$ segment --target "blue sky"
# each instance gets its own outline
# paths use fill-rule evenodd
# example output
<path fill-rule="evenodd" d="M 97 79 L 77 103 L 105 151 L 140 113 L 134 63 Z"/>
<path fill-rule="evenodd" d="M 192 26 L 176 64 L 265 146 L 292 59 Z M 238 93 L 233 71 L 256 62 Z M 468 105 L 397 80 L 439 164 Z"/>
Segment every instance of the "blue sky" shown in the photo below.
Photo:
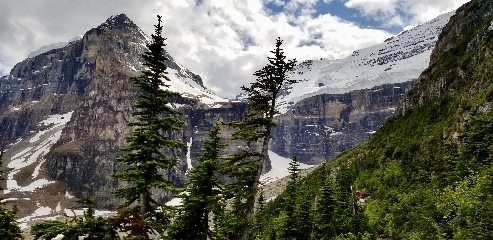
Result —
<path fill-rule="evenodd" d="M 315 12 L 312 15 L 317 16 L 328 14 L 336 16 L 346 21 L 355 23 L 356 24 L 363 28 L 381 29 L 393 34 L 397 34 L 403 30 L 403 26 L 386 26 L 381 22 L 376 20 L 372 17 L 368 16 L 364 16 L 361 12 L 353 8 L 349 8 L 344 5 L 344 1 L 335 0 L 326 2 L 324 1 L 317 1 L 314 7 Z M 273 1 L 266 3 L 265 7 L 270 10 L 274 13 L 286 12 L 286 5 L 280 6 Z M 400 15 L 407 16 L 405 12 L 400 12 Z M 301 8 L 297 11 L 297 15 L 300 15 Z M 278 1 L 281 2 L 287 2 L 285 1 Z"/>
<path fill-rule="evenodd" d="M 302 60 L 326 58 L 333 59 L 345 57 L 355 50 L 374 45 L 410 26 L 421 24 L 443 13 L 456 9 L 469 0 L 259 0 L 156 0 L 143 3 L 139 0 L 95 0 L 77 1 L 55 0 L 18 0 L 14 1 L 0 1 L 0 71 L 0 76 L 7 75 L 15 64 L 25 59 L 29 53 L 49 44 L 66 41 L 99 25 L 112 15 L 124 13 L 148 34 L 152 33 L 157 14 L 163 15 L 165 36 L 168 40 L 168 50 L 175 60 L 202 77 L 206 86 L 223 97 L 234 97 L 240 87 L 254 80 L 252 73 L 261 68 L 266 62 L 266 56 L 273 47 L 277 36 L 284 40 L 283 46 L 288 57 Z"/>

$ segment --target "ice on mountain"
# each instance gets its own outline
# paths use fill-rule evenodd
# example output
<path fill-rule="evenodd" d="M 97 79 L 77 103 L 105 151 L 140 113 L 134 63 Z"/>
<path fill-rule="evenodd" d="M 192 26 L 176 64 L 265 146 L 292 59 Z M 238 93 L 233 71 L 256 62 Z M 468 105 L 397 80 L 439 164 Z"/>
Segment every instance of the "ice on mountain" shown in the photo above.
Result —
<path fill-rule="evenodd" d="M 32 52 L 28 55 L 28 58 L 33 58 L 37 56 L 52 50 L 62 48 L 66 46 L 70 43 L 81 39 L 83 35 L 79 35 L 73 38 L 68 41 L 64 42 L 59 42 L 51 44 L 44 46 L 37 50 Z"/>
<path fill-rule="evenodd" d="M 429 64 L 429 57 L 439 34 L 455 11 L 442 15 L 427 23 L 403 32 L 398 35 L 388 39 L 383 43 L 355 51 L 349 56 L 343 59 L 333 60 L 328 59 L 305 61 L 299 64 L 289 75 L 289 79 L 304 80 L 290 87 L 297 90 L 292 92 L 288 87 L 278 100 L 280 113 L 284 113 L 289 110 L 289 106 L 305 98 L 322 94 L 341 94 L 360 89 L 367 89 L 389 83 L 399 83 L 409 81 L 418 78 L 421 73 Z"/>

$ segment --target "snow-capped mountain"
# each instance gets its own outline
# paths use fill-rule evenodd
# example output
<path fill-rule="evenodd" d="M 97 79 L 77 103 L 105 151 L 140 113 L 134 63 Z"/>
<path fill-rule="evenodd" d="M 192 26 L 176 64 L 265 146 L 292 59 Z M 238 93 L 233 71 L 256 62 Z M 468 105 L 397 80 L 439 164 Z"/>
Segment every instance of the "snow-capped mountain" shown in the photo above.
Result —
<path fill-rule="evenodd" d="M 329 60 L 325 59 L 305 61 L 297 65 L 296 69 L 290 74 L 289 78 L 301 81 L 290 87 L 279 99 L 281 112 L 285 112 L 294 104 L 305 98 L 326 93 L 331 94 L 341 94 L 360 89 L 366 89 L 389 83 L 399 83 L 417 79 L 423 70 L 428 67 L 430 55 L 441 31 L 455 11 L 441 15 L 426 23 L 412 28 L 386 40 L 382 43 L 370 47 L 355 51 L 350 56 L 337 60 Z"/>

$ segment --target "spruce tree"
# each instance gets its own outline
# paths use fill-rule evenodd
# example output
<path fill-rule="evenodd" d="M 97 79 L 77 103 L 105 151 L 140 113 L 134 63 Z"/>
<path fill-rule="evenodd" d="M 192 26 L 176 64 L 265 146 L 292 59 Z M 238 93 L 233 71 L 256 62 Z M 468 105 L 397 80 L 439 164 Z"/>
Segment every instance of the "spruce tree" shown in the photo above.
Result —
<path fill-rule="evenodd" d="M 233 135 L 233 139 L 238 139 L 243 140 L 250 146 L 260 145 L 260 150 L 255 149 L 243 150 L 239 153 L 234 155 L 229 159 L 230 167 L 229 175 L 236 180 L 236 186 L 233 187 L 234 196 L 233 209 L 235 209 L 233 218 L 238 220 L 233 238 L 242 239 L 249 239 L 249 229 L 253 218 L 254 206 L 259 186 L 259 179 L 268 157 L 269 143 L 271 137 L 271 128 L 275 126 L 274 116 L 280 112 L 276 108 L 276 101 L 282 88 L 289 84 L 295 83 L 297 81 L 288 79 L 287 73 L 293 70 L 297 60 L 287 60 L 281 47 L 283 41 L 279 38 L 276 39 L 276 48 L 272 51 L 273 57 L 268 57 L 268 64 L 253 74 L 258 78 L 248 87 L 243 86 L 242 89 L 247 97 L 248 101 L 248 113 L 243 116 L 242 121 L 230 124 L 238 129 Z"/>
<path fill-rule="evenodd" d="M 283 201 L 281 205 L 280 219 L 279 234 L 278 233 L 280 239 L 301 239 L 307 234 L 300 231 L 300 218 L 304 215 L 303 211 L 306 210 L 303 208 L 304 204 L 303 199 L 299 199 L 298 197 L 299 163 L 297 157 L 293 156 L 291 159 L 290 165 L 288 169 L 289 173 L 289 181 L 284 192 L 285 194 Z M 308 221 L 303 221 L 302 224 L 307 226 Z M 309 214 L 309 209 L 306 209 L 308 214 Z M 303 195 L 302 198 L 306 198 Z"/>
<path fill-rule="evenodd" d="M 10 209 L 6 207 L 7 204 L 4 196 L 0 194 L 0 235 L 2 239 L 9 240 L 18 239 L 22 239 L 21 230 L 16 221 L 16 215 L 18 211 L 17 205 L 13 205 Z M 4 173 L 2 169 L 4 150 L 0 150 L 0 180 L 5 180 L 3 177 Z M 4 191 L 3 190 L 0 186 L 0 191 Z"/>
<path fill-rule="evenodd" d="M 152 195 L 151 190 L 156 189 L 171 191 L 175 190 L 174 183 L 164 176 L 163 172 L 172 168 L 178 163 L 178 159 L 171 154 L 175 150 L 185 148 L 185 144 L 172 138 L 172 132 L 181 130 L 184 123 L 176 117 L 182 113 L 173 108 L 169 103 L 170 99 L 180 97 L 179 93 L 168 90 L 170 80 L 167 75 L 167 58 L 163 49 L 165 40 L 162 36 L 161 16 L 158 15 L 158 23 L 155 27 L 155 32 L 151 36 L 151 42 L 147 44 L 148 51 L 143 54 L 143 63 L 144 69 L 140 76 L 132 78 L 134 84 L 140 88 L 141 92 L 132 115 L 136 120 L 127 124 L 134 128 L 132 134 L 126 138 L 128 144 L 121 149 L 125 154 L 116 160 L 124 164 L 124 171 L 111 175 L 117 180 L 129 182 L 129 186 L 120 188 L 114 191 L 114 195 L 126 200 L 123 206 L 128 206 L 133 203 L 138 202 L 142 216 L 147 220 L 151 215 L 158 216 L 155 211 L 159 205 Z"/>
<path fill-rule="evenodd" d="M 265 228 L 266 222 L 265 217 L 266 219 L 265 206 L 265 201 L 264 192 L 262 188 L 260 188 L 259 191 L 259 196 L 257 201 L 257 205 L 254 217 L 252 229 L 252 239 L 254 239 L 258 240 L 263 239 L 263 233 Z"/>
<path fill-rule="evenodd" d="M 198 159 L 198 163 L 189 173 L 189 179 L 187 185 L 187 190 L 183 197 L 183 205 L 178 209 L 178 213 L 171 227 L 169 234 L 169 239 L 204 239 L 216 239 L 216 234 L 213 232 L 210 224 L 211 216 L 215 219 L 221 215 L 224 208 L 220 194 L 224 183 L 218 177 L 220 165 L 220 152 L 226 145 L 222 143 L 219 135 L 220 129 L 218 119 L 212 129 L 207 131 L 209 139 L 203 140 L 202 153 Z M 216 222 L 212 220 L 212 225 Z"/>
<path fill-rule="evenodd" d="M 334 187 L 335 189 L 332 179 L 327 175 L 323 181 L 322 186 L 318 195 L 317 200 L 314 219 L 315 223 L 314 235 L 314 239 L 332 239 L 336 237 L 336 225 L 335 210 L 337 206 L 337 200 L 335 194 Z"/>

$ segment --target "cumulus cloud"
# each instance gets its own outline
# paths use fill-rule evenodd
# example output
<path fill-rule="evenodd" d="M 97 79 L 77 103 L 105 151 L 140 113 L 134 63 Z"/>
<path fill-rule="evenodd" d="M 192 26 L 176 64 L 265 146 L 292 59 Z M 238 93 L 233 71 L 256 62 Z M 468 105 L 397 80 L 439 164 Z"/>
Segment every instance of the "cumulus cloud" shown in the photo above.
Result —
<path fill-rule="evenodd" d="M 324 58 L 335 59 L 349 55 L 352 51 L 379 43 L 391 35 L 387 31 L 363 28 L 358 25 L 330 14 L 316 14 L 318 3 L 330 3 L 331 0 L 252 0 L 233 1 L 214 0 L 148 1 L 144 2 L 131 0 L 98 0 L 76 1 L 54 0 L 0 1 L 0 70 L 0 74 L 6 74 L 18 62 L 26 58 L 29 53 L 51 43 L 65 41 L 81 34 L 105 21 L 109 16 L 124 13 L 147 33 L 152 33 L 157 14 L 163 15 L 164 25 L 164 34 L 168 39 L 167 51 L 181 64 L 203 77 L 205 86 L 222 96 L 233 97 L 241 92 L 240 87 L 254 81 L 253 73 L 266 64 L 269 51 L 273 49 L 276 37 L 281 37 L 284 41 L 283 47 L 288 57 L 303 60 Z M 367 0 L 348 0 L 346 6 L 358 9 L 364 1 L 375 9 L 364 13 L 371 17 L 375 12 L 386 18 L 393 18 L 400 15 L 392 9 L 402 8 L 399 1 L 396 5 L 380 4 L 369 4 Z M 424 0 L 417 0 L 417 6 L 426 6 L 422 13 L 433 14 L 434 9 L 439 12 L 456 5 L 428 3 Z M 284 10 L 280 12 L 273 12 L 265 7 L 269 3 Z M 401 25 L 407 22 L 396 17 L 393 21 Z M 407 10 L 418 13 L 413 6 L 409 5 Z M 414 14 L 417 21 L 424 17 Z M 389 3 L 394 0 L 384 0 Z"/>
<path fill-rule="evenodd" d="M 418 25 L 430 20 L 440 14 L 452 11 L 470 0 L 436 0 L 432 1 L 428 0 L 343 0 L 346 7 L 356 9 L 364 16 L 369 17 L 377 21 L 382 23 L 382 26 L 390 27 L 393 26 L 405 27 L 411 25 Z"/>

